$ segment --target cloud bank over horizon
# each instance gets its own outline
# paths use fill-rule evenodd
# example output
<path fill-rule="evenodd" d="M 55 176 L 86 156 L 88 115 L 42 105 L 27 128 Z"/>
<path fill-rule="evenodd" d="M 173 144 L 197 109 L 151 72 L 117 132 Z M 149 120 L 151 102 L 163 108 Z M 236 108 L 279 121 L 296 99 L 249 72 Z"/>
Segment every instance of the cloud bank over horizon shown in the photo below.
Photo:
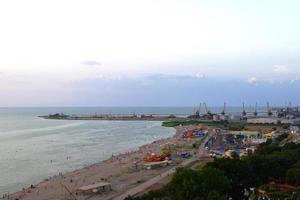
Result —
<path fill-rule="evenodd" d="M 68 82 L 54 82 L 53 87 L 24 87 L 21 92 L 12 88 L 4 91 L 8 98 L 0 100 L 4 106 L 191 106 L 198 105 L 199 102 L 206 102 L 212 106 L 221 106 L 224 101 L 233 106 L 240 106 L 242 101 L 254 105 L 256 101 L 261 105 L 265 105 L 265 102 L 269 101 L 274 105 L 284 105 L 285 102 L 291 102 L 296 105 L 300 100 L 300 96 L 296 94 L 300 87 L 300 79 L 296 79 L 292 81 L 278 82 L 266 82 L 258 80 L 253 77 L 249 80 L 220 80 L 212 78 L 198 78 L 197 76 L 179 75 L 154 74 L 137 77 L 107 77 L 103 76 L 97 78 L 80 80 Z M 38 101 L 33 100 L 38 94 Z M 19 82 L 20 86 L 25 82 Z M 5 99 L 10 100 L 5 103 Z"/>

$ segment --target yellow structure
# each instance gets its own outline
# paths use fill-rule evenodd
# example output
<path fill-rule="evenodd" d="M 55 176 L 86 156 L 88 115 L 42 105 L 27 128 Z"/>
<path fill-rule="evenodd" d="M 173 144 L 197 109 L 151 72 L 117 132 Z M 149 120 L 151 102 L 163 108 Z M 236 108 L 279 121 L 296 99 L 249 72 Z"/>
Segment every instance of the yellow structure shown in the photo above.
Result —
<path fill-rule="evenodd" d="M 230 133 L 235 135 L 238 134 L 246 135 L 250 135 L 254 136 L 258 134 L 258 132 L 256 131 L 231 131 Z"/>

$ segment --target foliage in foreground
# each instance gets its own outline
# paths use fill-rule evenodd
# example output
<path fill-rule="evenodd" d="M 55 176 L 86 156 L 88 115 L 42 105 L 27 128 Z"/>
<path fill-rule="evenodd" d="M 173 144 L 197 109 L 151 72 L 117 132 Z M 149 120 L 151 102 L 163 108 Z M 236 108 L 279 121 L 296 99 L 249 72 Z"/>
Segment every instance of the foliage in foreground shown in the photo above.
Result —
<path fill-rule="evenodd" d="M 190 169 L 182 168 L 178 169 L 173 177 L 171 182 L 164 188 L 160 190 L 153 191 L 141 197 L 133 198 L 128 196 L 127 200 L 133 199 L 137 200 L 163 199 L 173 200 L 192 199 L 202 200 L 207 199 L 226 199 L 227 194 L 226 193 L 230 186 L 230 182 L 228 178 L 224 174 L 221 170 L 213 168 L 208 167 L 204 167 L 201 171 L 194 171 Z"/>

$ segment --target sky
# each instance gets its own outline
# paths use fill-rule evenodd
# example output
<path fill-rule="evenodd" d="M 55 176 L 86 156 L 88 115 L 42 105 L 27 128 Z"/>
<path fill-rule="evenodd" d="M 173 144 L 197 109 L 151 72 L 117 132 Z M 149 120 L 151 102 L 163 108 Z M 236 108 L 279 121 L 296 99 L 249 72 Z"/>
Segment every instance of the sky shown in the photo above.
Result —
<path fill-rule="evenodd" d="M 300 0 L 259 0 L 245 1 L 229 0 L 225 1 L 213 0 L 178 1 L 174 0 L 105 0 L 11 0 L 0 2 L 0 106 L 171 106 L 194 106 L 203 101 L 212 106 L 222 106 L 225 100 L 228 105 L 237 106 L 244 103 L 265 105 L 267 100 L 274 105 L 282 105 L 286 102 L 291 102 L 296 105 L 300 104 L 300 28 L 299 24 L 300 14 Z"/>

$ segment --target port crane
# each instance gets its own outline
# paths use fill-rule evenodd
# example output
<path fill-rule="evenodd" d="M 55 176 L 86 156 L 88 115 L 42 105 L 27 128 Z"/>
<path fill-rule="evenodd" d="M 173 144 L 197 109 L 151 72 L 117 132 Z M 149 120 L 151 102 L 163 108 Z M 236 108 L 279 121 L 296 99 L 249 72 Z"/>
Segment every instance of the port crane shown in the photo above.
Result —
<path fill-rule="evenodd" d="M 200 117 L 201 111 L 202 103 L 200 103 L 198 109 L 195 114 L 197 114 L 195 115 Z"/>
<path fill-rule="evenodd" d="M 205 116 L 206 118 L 211 119 L 212 119 L 213 116 L 210 110 L 209 111 L 206 104 L 204 101 L 205 114 L 206 112 Z"/>
<path fill-rule="evenodd" d="M 271 109 L 269 102 L 267 102 L 267 112 L 268 116 L 272 116 L 273 115 L 272 111 L 272 107 Z"/>
<path fill-rule="evenodd" d="M 253 114 L 254 114 L 255 118 L 258 114 L 258 106 L 257 101 L 255 105 L 255 110 Z"/>
<path fill-rule="evenodd" d="M 212 114 L 210 110 L 208 110 L 206 103 L 204 103 L 205 111 L 207 115 L 211 115 Z"/>
<path fill-rule="evenodd" d="M 242 117 L 246 117 L 247 113 L 246 114 L 245 105 L 243 101 L 243 106 Z"/>
<path fill-rule="evenodd" d="M 226 104 L 226 102 L 224 102 L 223 111 L 222 109 L 221 115 L 225 116 Z"/>
<path fill-rule="evenodd" d="M 195 119 L 200 118 L 201 104 L 201 102 L 198 108 L 196 107 L 194 107 L 192 115 L 188 116 L 188 118 L 190 118 Z"/>
<path fill-rule="evenodd" d="M 196 115 L 197 109 L 196 111 L 196 107 L 194 107 L 193 110 L 193 114 Z"/>

